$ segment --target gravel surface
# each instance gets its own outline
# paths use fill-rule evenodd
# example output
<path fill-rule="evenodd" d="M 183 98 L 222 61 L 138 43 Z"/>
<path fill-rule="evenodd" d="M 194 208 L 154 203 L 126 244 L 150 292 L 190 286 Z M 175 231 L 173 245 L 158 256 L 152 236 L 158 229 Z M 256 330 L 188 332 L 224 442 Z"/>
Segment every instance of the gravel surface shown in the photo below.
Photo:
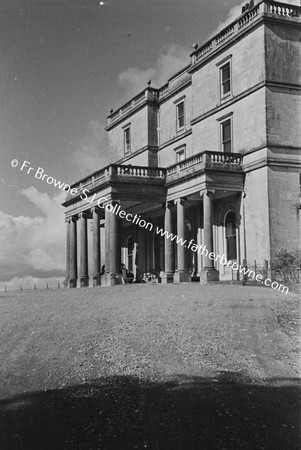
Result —
<path fill-rule="evenodd" d="M 2 430 L 1 449 L 42 449 L 46 448 L 123 449 L 299 449 L 299 381 L 300 373 L 299 306 L 298 297 L 293 294 L 286 295 L 264 288 L 218 285 L 204 287 L 197 284 L 177 285 L 142 284 L 90 289 L 1 293 L 0 343 L 1 387 L 0 415 Z"/>

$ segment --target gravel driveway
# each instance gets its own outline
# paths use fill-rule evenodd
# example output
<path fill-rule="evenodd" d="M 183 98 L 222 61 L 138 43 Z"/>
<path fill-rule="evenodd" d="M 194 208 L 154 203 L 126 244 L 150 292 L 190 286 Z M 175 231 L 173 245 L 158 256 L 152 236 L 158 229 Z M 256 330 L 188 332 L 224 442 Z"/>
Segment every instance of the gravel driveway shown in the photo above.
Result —
<path fill-rule="evenodd" d="M 299 355 L 298 297 L 292 294 L 286 295 L 264 288 L 218 285 L 204 287 L 196 284 L 178 285 L 152 285 L 117 286 L 110 288 L 1 293 L 0 337 L 1 395 L 0 412 L 2 431 L 1 449 L 58 449 L 63 448 L 106 449 L 299 449 Z"/>

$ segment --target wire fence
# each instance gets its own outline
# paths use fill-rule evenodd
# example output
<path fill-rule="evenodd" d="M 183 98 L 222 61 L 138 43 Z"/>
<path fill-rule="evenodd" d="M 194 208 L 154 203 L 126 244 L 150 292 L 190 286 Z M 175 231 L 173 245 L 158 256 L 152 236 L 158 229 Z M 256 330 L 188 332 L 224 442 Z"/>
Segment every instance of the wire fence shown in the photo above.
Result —
<path fill-rule="evenodd" d="M 59 281 L 55 282 L 51 281 L 53 282 L 37 283 L 33 283 L 29 285 L 28 283 L 23 283 L 21 282 L 18 286 L 14 284 L 14 285 L 8 285 L 1 286 L 0 291 L 5 292 L 14 292 L 18 291 L 22 292 L 39 291 L 44 291 L 51 290 L 53 291 L 67 288 L 67 284 L 64 280 L 63 282 Z"/>

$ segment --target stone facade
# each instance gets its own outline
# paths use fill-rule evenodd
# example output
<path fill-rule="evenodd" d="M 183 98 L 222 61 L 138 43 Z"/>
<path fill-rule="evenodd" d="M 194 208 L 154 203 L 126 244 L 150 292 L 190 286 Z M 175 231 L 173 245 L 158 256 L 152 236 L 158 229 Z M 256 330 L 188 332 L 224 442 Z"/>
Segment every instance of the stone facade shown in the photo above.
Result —
<path fill-rule="evenodd" d="M 242 264 L 264 265 L 282 248 L 292 251 L 298 248 L 300 228 L 300 100 L 301 84 L 300 43 L 301 7 L 265 0 L 249 7 L 231 24 L 201 46 L 194 45 L 190 64 L 157 89 L 148 84 L 145 90 L 108 116 L 108 127 L 111 164 L 72 185 L 78 192 L 74 195 L 68 194 L 65 202 L 67 230 L 67 279 L 70 287 L 102 284 L 111 285 L 122 282 L 129 277 L 122 265 L 139 281 L 147 273 L 162 282 L 188 282 L 192 280 L 207 281 L 236 279 L 240 276 L 221 264 L 157 234 L 156 226 L 198 245 L 205 245 L 208 250 Z M 146 229 L 109 211 L 115 207 L 152 225 L 152 229 Z"/>

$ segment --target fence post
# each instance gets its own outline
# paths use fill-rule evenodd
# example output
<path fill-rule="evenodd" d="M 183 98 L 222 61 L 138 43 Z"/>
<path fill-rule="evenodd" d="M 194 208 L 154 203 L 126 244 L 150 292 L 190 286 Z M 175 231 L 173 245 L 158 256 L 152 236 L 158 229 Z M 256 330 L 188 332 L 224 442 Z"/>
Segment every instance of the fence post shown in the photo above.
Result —
<path fill-rule="evenodd" d="M 60 282 L 58 282 L 58 289 L 60 289 Z"/>
<path fill-rule="evenodd" d="M 24 290 L 22 288 L 22 284 L 20 284 L 20 291 Z"/>
<path fill-rule="evenodd" d="M 46 287 L 47 291 L 49 288 L 48 283 L 47 281 Z"/>
<path fill-rule="evenodd" d="M 5 284 L 5 291 L 3 292 L 7 292 L 7 288 Z"/>
<path fill-rule="evenodd" d="M 36 292 L 36 284 L 34 282 L 34 289 Z"/>

